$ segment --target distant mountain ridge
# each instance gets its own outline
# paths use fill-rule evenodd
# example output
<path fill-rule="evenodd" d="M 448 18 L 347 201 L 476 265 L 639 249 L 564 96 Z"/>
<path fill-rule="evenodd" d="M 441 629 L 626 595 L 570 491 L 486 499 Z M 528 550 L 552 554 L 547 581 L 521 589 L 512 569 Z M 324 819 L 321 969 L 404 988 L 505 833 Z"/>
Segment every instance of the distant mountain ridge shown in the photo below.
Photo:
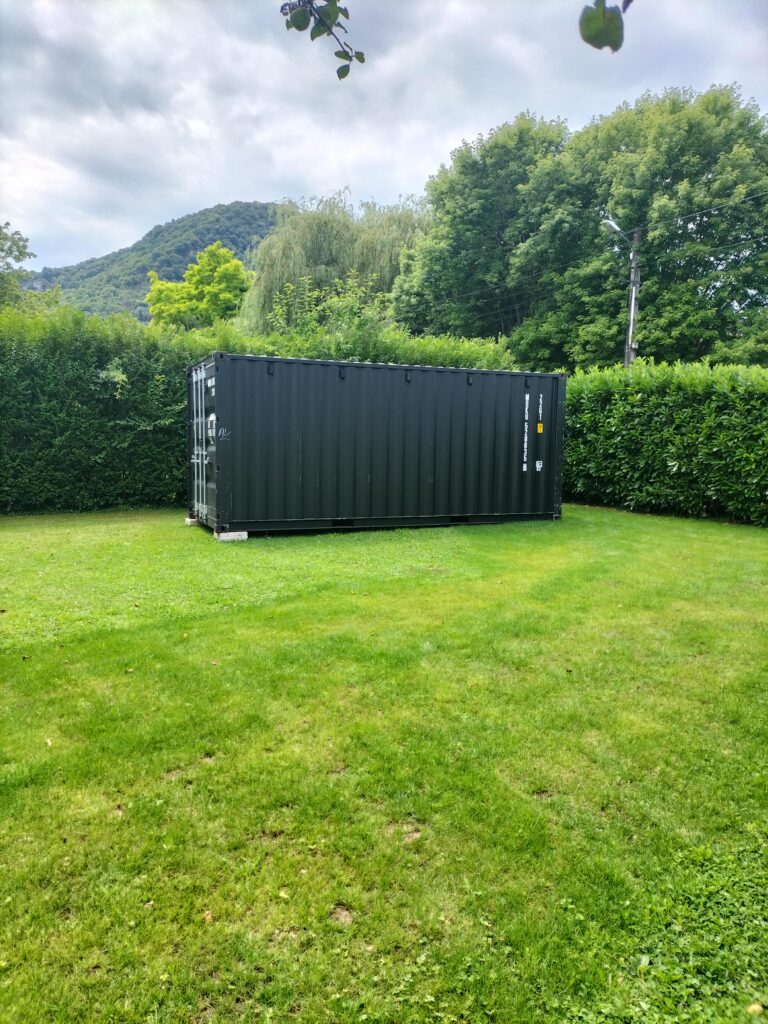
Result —
<path fill-rule="evenodd" d="M 149 287 L 147 276 L 149 270 L 155 270 L 163 280 L 181 280 L 184 272 L 200 251 L 219 240 L 242 260 L 248 250 L 255 248 L 274 226 L 277 204 L 237 201 L 211 207 L 154 227 L 135 244 L 112 253 L 63 268 L 46 268 L 31 275 L 26 284 L 34 290 L 47 290 L 58 285 L 62 288 L 64 300 L 89 312 L 103 314 L 127 311 L 144 321 L 149 315 L 144 299 Z"/>

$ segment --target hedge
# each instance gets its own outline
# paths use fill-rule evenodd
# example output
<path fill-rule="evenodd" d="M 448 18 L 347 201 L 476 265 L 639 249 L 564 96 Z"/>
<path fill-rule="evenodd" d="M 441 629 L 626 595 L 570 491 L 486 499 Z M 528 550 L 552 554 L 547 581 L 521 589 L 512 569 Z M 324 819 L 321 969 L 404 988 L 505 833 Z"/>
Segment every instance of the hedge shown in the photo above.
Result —
<path fill-rule="evenodd" d="M 0 513 L 98 510 L 113 507 L 136 507 L 186 504 L 186 366 L 216 350 L 324 358 L 351 358 L 461 366 L 511 367 L 509 352 L 496 343 L 449 338 L 413 338 L 394 328 L 362 335 L 356 329 L 303 336 L 246 337 L 227 323 L 201 332 L 143 325 L 128 315 L 99 318 L 66 306 L 45 312 L 5 306 L 0 315 Z"/>
<path fill-rule="evenodd" d="M 100 319 L 67 307 L 43 313 L 6 307 L 0 315 L 0 512 L 86 511 L 109 508 L 184 504 L 186 499 L 185 368 L 216 349 L 299 356 L 377 358 L 383 361 L 508 368 L 510 355 L 496 344 L 448 338 L 412 338 L 395 330 L 383 332 L 358 352 L 348 336 L 246 338 L 228 325 L 197 333 L 147 327 L 128 316 Z M 768 525 L 768 370 L 758 367 L 648 364 L 639 360 L 629 372 L 619 368 L 578 372 L 568 381 L 564 480 L 566 497 L 643 511 L 722 516 L 750 523 Z"/>
<path fill-rule="evenodd" d="M 640 359 L 628 370 L 618 367 L 578 372 L 568 381 L 564 481 L 566 497 L 636 510 L 692 516 L 712 516 L 768 526 L 768 368 L 699 364 L 654 364 Z"/>
<path fill-rule="evenodd" d="M 176 504 L 182 501 L 186 442 L 184 423 L 186 366 L 198 355 L 193 346 L 152 332 L 128 316 L 102 319 L 70 309 L 35 315 L 7 308 L 0 317 L 0 509 L 6 512 L 79 511 L 125 506 Z"/>

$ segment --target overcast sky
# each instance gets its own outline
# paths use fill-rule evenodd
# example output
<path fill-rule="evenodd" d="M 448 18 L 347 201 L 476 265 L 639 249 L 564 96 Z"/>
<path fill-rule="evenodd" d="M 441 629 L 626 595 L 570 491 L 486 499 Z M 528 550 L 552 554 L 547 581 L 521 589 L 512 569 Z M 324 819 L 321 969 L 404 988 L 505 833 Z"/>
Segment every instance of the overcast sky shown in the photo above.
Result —
<path fill-rule="evenodd" d="M 583 0 L 350 0 L 350 41 L 368 57 L 344 82 L 337 81 L 331 43 L 285 30 L 277 0 L 0 0 L 0 218 L 27 235 L 39 257 L 30 267 L 66 265 L 131 244 L 155 224 L 225 201 L 311 196 L 349 185 L 354 200 L 392 201 L 402 194 L 421 193 L 425 182 L 459 143 L 488 131 L 526 109 L 548 118 L 564 117 L 573 129 L 648 90 L 735 82 L 768 113 L 768 0 L 637 0 L 627 13 L 625 46 L 617 55 L 583 45 L 576 27 Z"/>

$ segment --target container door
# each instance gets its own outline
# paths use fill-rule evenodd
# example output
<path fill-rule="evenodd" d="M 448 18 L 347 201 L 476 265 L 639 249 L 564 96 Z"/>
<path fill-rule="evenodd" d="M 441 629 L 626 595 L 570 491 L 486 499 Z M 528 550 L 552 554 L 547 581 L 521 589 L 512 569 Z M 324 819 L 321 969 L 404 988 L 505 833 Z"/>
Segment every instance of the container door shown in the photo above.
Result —
<path fill-rule="evenodd" d="M 191 395 L 193 443 L 191 456 L 192 470 L 192 511 L 199 520 L 206 520 L 205 483 L 205 453 L 204 430 L 204 398 L 203 391 L 205 370 L 202 366 L 193 367 Z"/>
<path fill-rule="evenodd" d="M 201 366 L 193 368 L 191 383 L 192 442 L 191 463 L 192 491 L 192 511 L 200 521 L 209 522 L 216 517 L 216 487 L 215 464 L 216 423 L 215 406 L 215 376 L 208 374 L 208 367 Z"/>
<path fill-rule="evenodd" d="M 203 406 L 205 431 L 203 463 L 204 469 L 204 494 L 208 521 L 211 525 L 217 516 L 217 468 L 216 459 L 217 419 L 215 397 L 216 380 L 213 367 L 208 367 L 208 374 L 205 379 L 203 388 L 204 402 Z"/>

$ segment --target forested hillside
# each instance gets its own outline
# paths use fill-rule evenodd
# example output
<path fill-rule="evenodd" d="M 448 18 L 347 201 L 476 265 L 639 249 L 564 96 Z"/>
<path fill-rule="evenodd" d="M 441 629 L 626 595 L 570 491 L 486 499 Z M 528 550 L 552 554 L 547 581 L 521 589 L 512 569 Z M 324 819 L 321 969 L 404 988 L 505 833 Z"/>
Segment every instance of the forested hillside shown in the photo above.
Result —
<path fill-rule="evenodd" d="M 39 291 L 60 285 L 65 301 L 88 312 L 106 314 L 126 310 L 145 321 L 149 315 L 144 299 L 149 288 L 148 273 L 152 269 L 164 280 L 178 281 L 199 252 L 217 240 L 241 258 L 270 232 L 275 222 L 276 205 L 272 203 L 250 202 L 233 202 L 215 206 L 154 227 L 139 241 L 127 248 L 65 268 L 45 268 L 29 278 L 28 286 Z"/>

